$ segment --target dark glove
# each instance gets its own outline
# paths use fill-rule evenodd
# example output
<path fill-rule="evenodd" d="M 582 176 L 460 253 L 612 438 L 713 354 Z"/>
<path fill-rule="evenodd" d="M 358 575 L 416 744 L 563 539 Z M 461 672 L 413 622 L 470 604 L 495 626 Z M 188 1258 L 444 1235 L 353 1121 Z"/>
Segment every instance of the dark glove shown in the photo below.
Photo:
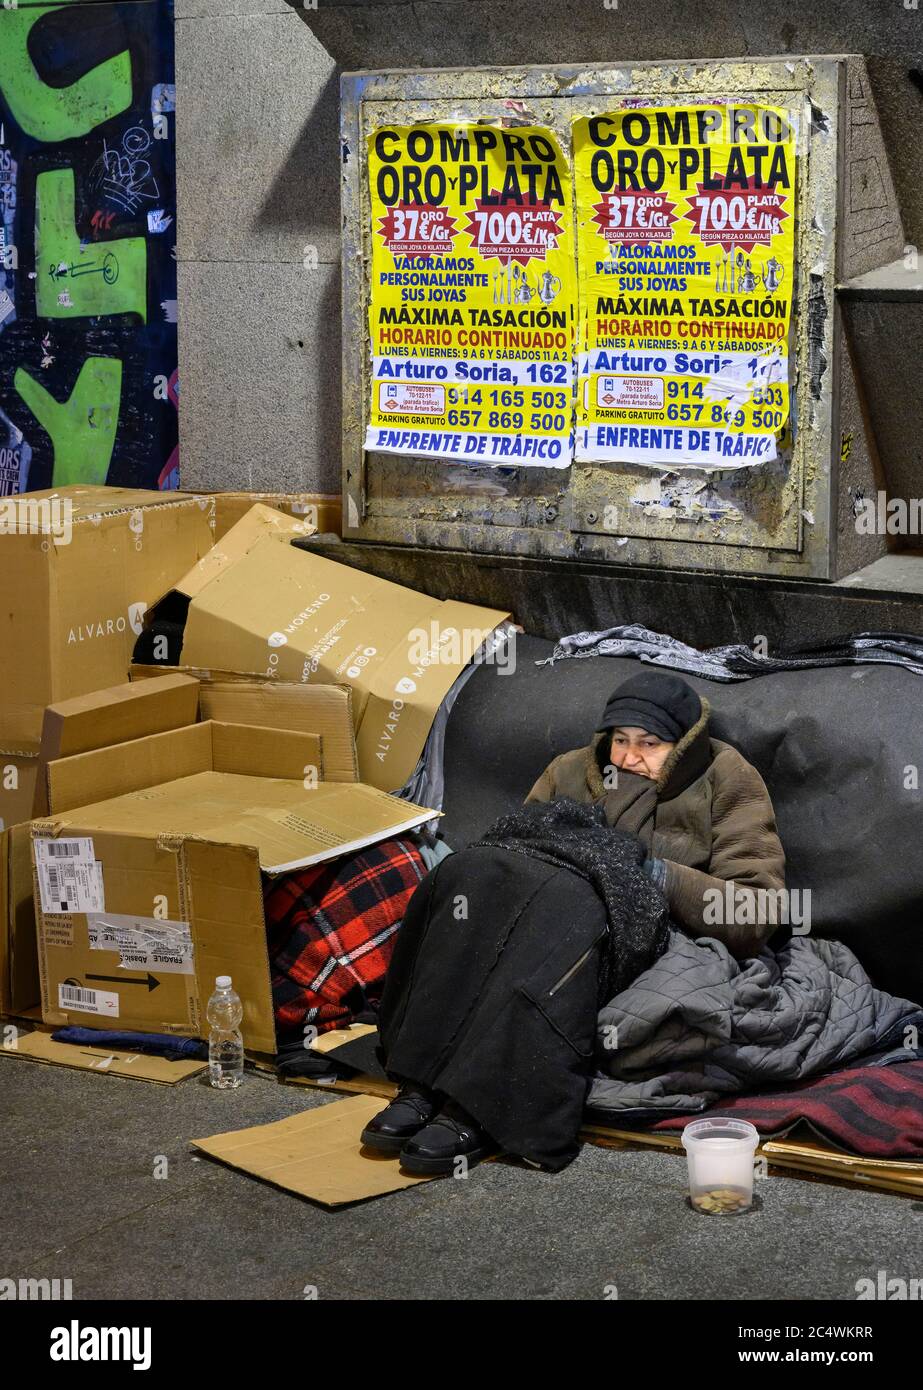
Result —
<path fill-rule="evenodd" d="M 665 890 L 667 874 L 666 862 L 658 858 L 648 857 L 644 862 L 642 866 L 643 871 L 647 874 L 661 891 Z"/>

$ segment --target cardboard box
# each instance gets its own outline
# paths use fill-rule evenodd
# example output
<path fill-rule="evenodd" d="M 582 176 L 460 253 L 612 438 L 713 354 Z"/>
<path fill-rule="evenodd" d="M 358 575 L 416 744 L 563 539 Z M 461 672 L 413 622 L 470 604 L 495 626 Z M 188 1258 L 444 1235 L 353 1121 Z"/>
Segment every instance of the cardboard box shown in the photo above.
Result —
<path fill-rule="evenodd" d="M 267 679 L 249 673 L 219 672 L 193 667 L 176 668 L 133 663 L 130 669 L 131 681 L 136 682 L 162 677 L 165 673 L 188 675 L 199 682 L 199 717 L 217 721 L 318 733 L 322 740 L 324 753 L 324 780 L 354 782 L 360 780 L 355 742 L 351 688 L 345 685 L 304 685 Z"/>
<path fill-rule="evenodd" d="M 145 686 L 126 683 L 49 706 L 45 712 L 39 754 L 25 759 L 0 755 L 0 787 L 7 783 L 7 790 L 0 792 L 0 811 L 7 825 L 0 837 L 0 1012 L 19 1015 L 39 1002 L 40 992 L 28 821 L 47 812 L 47 765 L 59 757 L 141 737 L 192 722 L 197 718 L 199 683 L 185 675 L 161 675 Z"/>
<path fill-rule="evenodd" d="M 178 596 L 189 600 L 182 652 L 183 668 L 236 670 L 296 683 L 347 683 L 352 687 L 360 777 L 383 790 L 398 790 L 414 771 L 442 698 L 484 640 L 508 614 L 497 610 L 433 598 L 289 544 L 304 533 L 302 524 L 258 504 L 162 600 L 175 611 Z M 159 607 L 155 603 L 144 622 L 154 622 Z"/>
<path fill-rule="evenodd" d="M 0 590 L 5 598 L 0 613 L 0 747 L 24 754 L 37 754 L 45 706 L 125 679 L 145 608 L 211 548 L 210 500 L 180 494 L 101 487 L 73 486 L 0 499 Z"/>
<path fill-rule="evenodd" d="M 38 1003 L 39 993 L 28 829 L 23 833 L 22 826 L 31 818 L 38 780 L 39 758 L 36 753 L 26 754 L 16 750 L 0 752 L 0 1014 L 20 1013 Z"/>
<path fill-rule="evenodd" d="M 201 494 L 214 501 L 214 541 L 218 541 L 256 504 L 263 504 L 296 519 L 308 522 L 318 532 L 342 534 L 342 500 L 339 494 L 259 492 L 226 491 Z"/>
<path fill-rule="evenodd" d="M 303 771 L 321 758 L 320 740 L 309 733 L 207 722 L 57 761 L 48 768 L 49 817 L 31 825 L 44 1020 L 52 1025 L 65 1022 L 202 1036 L 205 1010 L 217 974 L 230 973 L 245 1006 L 242 1028 L 246 1047 L 259 1053 L 276 1051 L 261 874 L 280 873 L 333 858 L 425 822 L 435 813 L 359 783 L 307 783 Z"/>
<path fill-rule="evenodd" d="M 189 675 L 160 673 L 157 679 L 142 684 L 126 682 L 48 706 L 45 711 L 39 757 L 40 774 L 37 779 L 33 809 L 28 818 L 46 814 L 48 807 L 47 781 L 48 767 L 59 759 L 131 741 L 194 723 L 198 715 L 200 683 Z"/>
<path fill-rule="evenodd" d="M 22 821 L 48 813 L 48 780 L 64 776 L 53 766 L 61 759 L 193 724 L 198 715 L 224 723 L 291 729 L 314 735 L 319 741 L 313 745 L 319 780 L 356 783 L 358 776 L 349 687 L 309 687 L 241 680 L 208 683 L 204 689 L 194 677 L 149 667 L 152 679 L 123 684 L 49 706 L 45 713 L 40 756 L 22 761 L 30 779 L 28 790 L 20 777 L 19 801 L 13 809 L 11 790 L 8 807 Z M 20 1014 L 39 1003 L 40 991 L 28 826 L 23 831 L 0 836 L 0 1012 Z M 82 764 L 67 764 L 76 771 L 76 800 L 83 803 L 113 793 L 124 754 L 114 750 L 110 759 L 114 781 L 105 783 L 101 794 L 80 781 Z M 125 787 L 134 787 L 136 773 L 129 770 Z M 19 768 L 10 764 L 9 781 Z M 158 769 L 154 778 L 162 780 L 164 774 Z"/>
<path fill-rule="evenodd" d="M 0 838 L 0 1014 L 21 1016 L 36 1006 L 40 999 L 40 989 L 30 847 L 30 827 L 27 821 L 4 831 Z"/>

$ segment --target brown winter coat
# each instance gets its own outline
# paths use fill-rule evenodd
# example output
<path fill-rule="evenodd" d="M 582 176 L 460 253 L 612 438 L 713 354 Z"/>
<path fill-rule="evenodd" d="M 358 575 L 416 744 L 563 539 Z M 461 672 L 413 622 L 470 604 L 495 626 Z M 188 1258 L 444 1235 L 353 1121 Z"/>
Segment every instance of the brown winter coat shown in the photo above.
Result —
<path fill-rule="evenodd" d="M 598 733 L 589 745 L 558 756 L 531 789 L 526 801 L 549 801 L 564 795 L 580 802 L 603 802 L 608 823 L 640 836 L 652 856 L 666 862 L 665 892 L 675 921 L 694 934 L 718 938 L 740 959 L 756 953 L 775 928 L 772 912 L 758 912 L 759 921 L 727 921 L 725 884 L 730 881 L 738 888 L 784 890 L 784 857 L 767 788 L 756 769 L 732 746 L 708 736 L 708 701 L 703 698 L 701 718 L 673 747 L 656 781 L 619 769 L 616 786 L 605 787 L 600 759 L 607 762 L 609 734 Z M 754 912 L 744 910 L 729 915 L 752 919 Z"/>

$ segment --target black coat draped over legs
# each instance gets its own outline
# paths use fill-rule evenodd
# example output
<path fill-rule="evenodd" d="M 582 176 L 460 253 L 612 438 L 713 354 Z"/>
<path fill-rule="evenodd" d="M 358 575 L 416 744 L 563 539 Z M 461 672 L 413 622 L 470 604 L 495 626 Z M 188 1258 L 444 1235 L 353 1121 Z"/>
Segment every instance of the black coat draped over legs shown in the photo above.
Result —
<path fill-rule="evenodd" d="M 565 1167 L 579 1151 L 577 1138 L 593 1065 L 597 1019 L 600 945 L 608 927 L 604 903 L 587 879 L 572 870 L 500 845 L 471 846 L 442 860 L 411 897 L 388 973 L 379 1015 L 379 1057 L 392 1079 L 415 1081 L 446 1094 L 468 1110 L 506 1150 L 556 1172 Z"/>

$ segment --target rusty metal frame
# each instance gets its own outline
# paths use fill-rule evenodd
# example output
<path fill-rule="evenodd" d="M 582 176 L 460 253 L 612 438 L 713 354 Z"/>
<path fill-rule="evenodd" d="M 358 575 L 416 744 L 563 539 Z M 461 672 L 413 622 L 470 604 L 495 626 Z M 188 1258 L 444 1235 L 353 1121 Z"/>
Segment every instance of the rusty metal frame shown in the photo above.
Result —
<path fill-rule="evenodd" d="M 556 66 L 347 73 L 341 79 L 343 358 L 343 536 L 349 539 L 499 555 L 526 555 L 581 559 L 660 568 L 827 579 L 834 577 L 837 445 L 834 430 L 843 345 L 835 308 L 838 234 L 842 199 L 847 64 L 863 60 L 841 55 Z M 456 464 L 364 453 L 362 445 L 369 388 L 368 283 L 370 221 L 365 140 L 370 127 L 400 117 L 406 123 L 437 110 L 441 119 L 464 119 L 474 112 L 514 111 L 545 124 L 541 111 L 566 98 L 568 117 L 605 107 L 605 99 L 632 95 L 673 102 L 694 96 L 781 99 L 803 112 L 796 257 L 800 272 L 800 302 L 793 307 L 794 483 L 785 499 L 787 538 L 784 545 L 754 545 L 752 524 L 698 539 L 690 526 L 680 539 L 620 536 L 575 527 L 574 500 L 576 471 L 594 467 L 576 463 L 568 470 L 504 469 L 471 470 Z"/>

